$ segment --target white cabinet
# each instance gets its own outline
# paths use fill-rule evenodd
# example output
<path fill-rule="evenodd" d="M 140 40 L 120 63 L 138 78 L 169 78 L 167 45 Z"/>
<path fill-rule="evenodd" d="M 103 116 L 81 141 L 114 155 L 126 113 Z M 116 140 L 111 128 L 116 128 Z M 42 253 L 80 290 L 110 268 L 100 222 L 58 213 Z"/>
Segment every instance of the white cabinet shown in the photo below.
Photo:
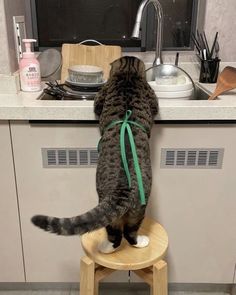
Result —
<path fill-rule="evenodd" d="M 0 282 L 24 282 L 24 272 L 22 250 L 18 210 L 14 173 L 12 153 L 10 136 L 9 123 L 6 121 L 1 121 L 0 124 L 0 196 L 0 265 L 1 268 L 0 273 Z"/>
<path fill-rule="evenodd" d="M 236 176 L 235 178 L 236 125 L 155 125 L 152 134 L 151 145 L 153 172 L 153 188 L 148 210 L 148 214 L 158 220 L 167 230 L 169 237 L 169 247 L 167 260 L 169 268 L 169 282 L 176 283 L 231 283 L 236 259 L 236 242 L 235 227 L 236 221 L 235 206 Z M 42 148 L 64 149 L 69 148 L 96 148 L 100 136 L 98 129 L 95 125 L 88 126 L 77 124 L 41 124 L 31 125 L 27 122 L 12 122 L 11 126 L 18 192 L 26 275 L 26 282 L 79 282 L 79 260 L 84 254 L 81 248 L 79 236 L 69 237 L 62 237 L 44 232 L 32 225 L 29 219 L 35 214 L 46 214 L 60 217 L 78 215 L 94 207 L 97 203 L 97 195 L 95 187 L 95 167 L 77 168 L 44 168 L 42 162 Z M 194 149 L 224 148 L 224 153 L 222 169 L 197 169 L 187 168 L 171 169 L 161 168 L 161 148 Z M 127 281 L 127 272 L 122 272 L 110 277 L 108 281 Z M 135 277 L 131 273 L 133 282 Z"/>
<path fill-rule="evenodd" d="M 170 282 L 189 283 L 232 283 L 234 268 L 236 261 L 236 175 L 236 125 L 155 125 L 152 135 L 151 149 L 152 147 L 153 183 L 151 200 L 148 213 L 159 221 L 166 229 L 169 236 L 169 244 L 168 257 Z M 224 153 L 222 169 L 173 169 L 160 168 L 161 148 L 179 149 L 184 148 L 202 149 L 213 148 L 224 148 Z"/>
<path fill-rule="evenodd" d="M 81 214 L 94 207 L 98 201 L 95 184 L 95 179 L 96 167 L 72 168 L 61 167 L 59 168 L 44 168 L 42 162 L 42 148 L 53 148 L 57 149 L 74 148 L 96 148 L 100 137 L 98 127 L 94 126 L 87 126 L 76 124 L 30 124 L 27 122 L 11 122 L 11 126 L 17 179 L 22 228 L 22 235 L 24 250 L 26 277 L 27 282 L 79 282 L 79 269 L 80 259 L 84 254 L 81 245 L 79 236 L 67 237 L 50 234 L 39 229 L 32 225 L 30 221 L 31 217 L 36 214 L 43 214 L 61 217 L 67 217 Z M 127 281 L 127 273 L 123 273 L 117 277 L 117 274 L 109 279 L 113 281 Z"/>

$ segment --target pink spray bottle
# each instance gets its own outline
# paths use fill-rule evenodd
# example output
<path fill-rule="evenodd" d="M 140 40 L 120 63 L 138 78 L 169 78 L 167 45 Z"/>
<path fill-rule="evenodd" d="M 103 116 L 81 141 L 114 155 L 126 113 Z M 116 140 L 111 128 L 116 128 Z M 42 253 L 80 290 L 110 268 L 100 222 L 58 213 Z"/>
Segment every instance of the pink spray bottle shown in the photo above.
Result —
<path fill-rule="evenodd" d="M 31 43 L 37 41 L 34 39 L 25 39 L 21 40 L 25 43 L 25 47 L 26 51 L 24 52 L 23 53 L 23 58 L 22 58 L 19 63 L 20 75 L 21 91 L 33 92 L 40 91 L 41 89 L 41 83 L 40 66 L 38 61 L 36 57 L 35 56 L 34 52 L 31 51 Z"/>

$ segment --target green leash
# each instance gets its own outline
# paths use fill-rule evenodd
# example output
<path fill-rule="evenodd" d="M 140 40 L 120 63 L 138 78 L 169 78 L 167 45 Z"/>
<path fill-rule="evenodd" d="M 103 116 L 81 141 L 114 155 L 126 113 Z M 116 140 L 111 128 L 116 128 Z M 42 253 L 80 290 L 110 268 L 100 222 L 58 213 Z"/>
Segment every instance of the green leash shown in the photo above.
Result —
<path fill-rule="evenodd" d="M 141 170 L 138 162 L 138 158 L 137 154 L 136 147 L 133 135 L 132 130 L 130 125 L 134 125 L 140 128 L 145 132 L 146 132 L 145 128 L 141 124 L 134 121 L 130 121 L 129 119 L 133 111 L 129 110 L 126 113 L 124 120 L 118 120 L 110 123 L 105 129 L 105 130 L 109 129 L 118 124 L 121 124 L 120 133 L 120 144 L 121 156 L 125 172 L 128 182 L 129 188 L 131 188 L 131 178 L 129 170 L 128 163 L 126 155 L 125 142 L 125 136 L 126 132 L 127 132 L 132 154 L 134 165 L 137 180 L 138 184 L 140 199 L 142 205 L 145 205 L 146 203 L 144 190 L 142 176 Z"/>

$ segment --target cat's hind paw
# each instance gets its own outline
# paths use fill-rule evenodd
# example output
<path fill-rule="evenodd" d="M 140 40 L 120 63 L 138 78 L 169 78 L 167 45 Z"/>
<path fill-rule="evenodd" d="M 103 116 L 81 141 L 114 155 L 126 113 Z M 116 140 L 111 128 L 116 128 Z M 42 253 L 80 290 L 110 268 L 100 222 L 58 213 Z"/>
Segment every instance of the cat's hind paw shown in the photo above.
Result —
<path fill-rule="evenodd" d="M 137 238 L 137 243 L 133 245 L 134 247 L 141 248 L 147 247 L 149 245 L 149 241 L 150 241 L 148 237 L 144 235 L 138 235 Z"/>
<path fill-rule="evenodd" d="M 106 240 L 104 241 L 98 246 L 98 250 L 102 253 L 107 254 L 115 252 L 118 249 L 113 247 L 113 243 L 109 242 L 111 241 Z"/>

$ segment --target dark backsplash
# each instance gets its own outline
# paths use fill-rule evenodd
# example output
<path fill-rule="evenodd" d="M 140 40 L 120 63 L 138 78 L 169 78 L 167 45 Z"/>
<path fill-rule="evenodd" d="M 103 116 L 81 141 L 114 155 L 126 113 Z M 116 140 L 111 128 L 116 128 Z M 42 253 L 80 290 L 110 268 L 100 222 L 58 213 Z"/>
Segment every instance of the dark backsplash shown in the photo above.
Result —
<path fill-rule="evenodd" d="M 142 44 L 140 40 L 136 40 L 130 39 L 135 21 L 137 10 L 141 0 L 101 0 L 97 1 L 91 0 L 31 0 L 36 4 L 31 6 L 37 9 L 31 14 L 37 17 L 33 19 L 33 23 L 37 28 L 38 36 L 33 36 L 39 40 L 39 47 L 59 47 L 64 43 L 78 43 L 86 39 L 95 39 L 106 44 L 115 44 L 124 47 L 141 48 L 144 50 L 154 50 L 156 41 L 155 38 L 155 21 L 153 7 L 149 7 L 146 16 L 147 26 L 143 25 Z M 160 0 L 164 11 L 164 49 L 189 48 L 192 46 L 190 39 L 190 35 L 194 28 L 197 9 L 197 0 Z"/>

